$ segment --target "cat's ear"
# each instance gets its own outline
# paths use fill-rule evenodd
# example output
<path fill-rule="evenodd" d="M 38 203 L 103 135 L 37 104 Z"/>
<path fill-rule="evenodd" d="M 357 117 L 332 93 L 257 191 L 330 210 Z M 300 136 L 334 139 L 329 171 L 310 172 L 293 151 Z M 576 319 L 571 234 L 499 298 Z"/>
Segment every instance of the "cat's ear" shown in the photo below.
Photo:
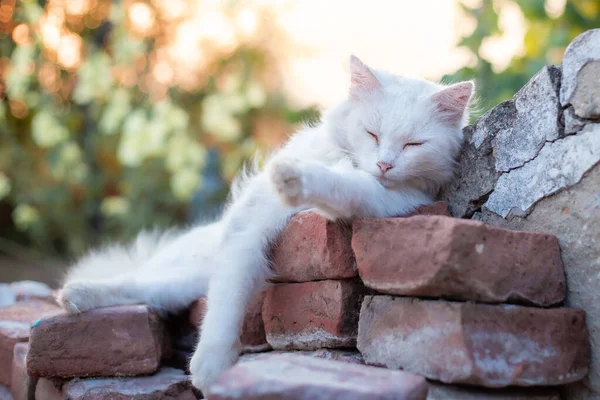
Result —
<path fill-rule="evenodd" d="M 433 95 L 432 99 L 437 108 L 439 118 L 450 123 L 456 124 L 462 120 L 474 92 L 474 83 L 471 81 L 465 81 L 449 86 Z"/>
<path fill-rule="evenodd" d="M 351 76 L 350 97 L 355 98 L 359 98 L 363 95 L 378 90 L 382 85 L 370 68 L 354 55 L 350 55 L 350 72 Z"/>

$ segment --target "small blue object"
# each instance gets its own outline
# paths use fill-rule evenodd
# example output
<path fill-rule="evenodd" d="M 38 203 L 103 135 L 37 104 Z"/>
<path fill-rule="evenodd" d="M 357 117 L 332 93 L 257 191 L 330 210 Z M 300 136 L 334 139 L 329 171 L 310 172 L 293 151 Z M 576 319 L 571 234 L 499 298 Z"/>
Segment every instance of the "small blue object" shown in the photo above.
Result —
<path fill-rule="evenodd" d="M 40 324 L 41 320 L 42 319 L 40 319 L 36 320 L 32 325 L 32 329 L 33 328 Z"/>

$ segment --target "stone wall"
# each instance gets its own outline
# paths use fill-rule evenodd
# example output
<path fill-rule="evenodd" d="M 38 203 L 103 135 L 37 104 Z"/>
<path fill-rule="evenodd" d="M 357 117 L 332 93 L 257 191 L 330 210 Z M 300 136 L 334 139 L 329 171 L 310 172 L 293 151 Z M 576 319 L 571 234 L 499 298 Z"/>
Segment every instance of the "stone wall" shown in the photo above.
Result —
<path fill-rule="evenodd" d="M 457 179 L 441 196 L 449 202 L 452 215 L 456 217 L 477 219 L 504 228 L 545 232 L 558 236 L 567 278 L 568 293 L 565 305 L 586 310 L 592 351 L 592 358 L 589 375 L 584 381 L 568 386 L 562 396 L 567 399 L 584 400 L 600 398 L 600 53 L 600 28 L 586 32 L 575 39 L 567 49 L 561 66 L 545 67 L 509 101 L 502 103 L 483 116 L 472 126 L 465 128 L 466 143 L 460 161 L 460 170 Z"/>

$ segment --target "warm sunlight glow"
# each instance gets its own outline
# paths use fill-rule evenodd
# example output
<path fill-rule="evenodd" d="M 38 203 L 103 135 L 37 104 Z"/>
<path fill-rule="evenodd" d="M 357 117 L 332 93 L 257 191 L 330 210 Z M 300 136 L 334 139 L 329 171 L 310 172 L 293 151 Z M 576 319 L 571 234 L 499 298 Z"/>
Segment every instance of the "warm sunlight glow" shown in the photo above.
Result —
<path fill-rule="evenodd" d="M 147 35 L 153 27 L 155 22 L 155 18 L 153 10 L 146 4 L 138 2 L 131 5 L 129 9 L 129 18 L 132 24 L 134 29 L 139 33 L 143 35 Z"/>
<path fill-rule="evenodd" d="M 76 34 L 71 33 L 62 37 L 57 53 L 59 63 L 63 65 L 66 69 L 73 69 L 80 65 L 81 60 L 82 40 L 80 36 Z"/>
<path fill-rule="evenodd" d="M 16 44 L 21 45 L 25 44 L 30 41 L 29 40 L 29 27 L 25 24 L 19 24 L 13 29 L 12 36 L 13 39 Z"/>

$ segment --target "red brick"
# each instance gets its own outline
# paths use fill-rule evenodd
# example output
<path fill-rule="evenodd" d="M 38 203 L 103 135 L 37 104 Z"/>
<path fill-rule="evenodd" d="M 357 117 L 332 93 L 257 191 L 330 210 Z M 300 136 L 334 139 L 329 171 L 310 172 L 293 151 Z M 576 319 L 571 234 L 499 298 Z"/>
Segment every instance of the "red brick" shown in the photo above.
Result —
<path fill-rule="evenodd" d="M 354 259 L 351 247 L 351 228 L 344 224 L 329 221 L 315 213 L 301 213 L 294 216 L 273 247 L 272 255 L 273 269 L 276 275 L 273 282 L 303 282 L 330 279 L 342 279 L 357 276 Z"/>
<path fill-rule="evenodd" d="M 11 371 L 13 359 L 13 352 L 14 346 L 18 343 L 28 341 L 30 330 L 30 324 L 42 317 L 55 314 L 62 312 L 58 307 L 45 302 L 37 301 L 29 301 L 15 304 L 9 307 L 4 308 L 0 308 L 0 384 L 9 386 L 11 379 Z"/>
<path fill-rule="evenodd" d="M 260 353 L 245 354 L 240 357 L 239 362 L 244 362 L 263 359 L 278 354 L 290 354 L 314 357 L 317 358 L 344 362 L 361 365 L 365 364 L 361 354 L 357 350 L 331 349 L 324 348 L 312 351 L 272 351 Z"/>
<path fill-rule="evenodd" d="M 343 347 L 351 347 L 355 346 L 358 321 L 358 316 L 364 288 L 359 282 L 352 280 L 326 280 L 324 281 L 276 285 L 269 288 L 263 308 L 263 316 L 268 343 L 275 349 L 285 349 L 312 350 L 324 347 L 332 348 Z"/>
<path fill-rule="evenodd" d="M 566 286 L 559 245 L 555 236 L 532 232 L 512 231 L 493 227 L 477 221 L 436 216 L 416 216 L 409 218 L 367 219 L 355 222 L 352 244 L 356 257 L 359 273 L 366 286 L 383 293 L 411 296 L 434 297 L 495 303 L 513 302 L 546 306 L 559 303 L 564 299 Z"/>
<path fill-rule="evenodd" d="M 366 296 L 361 309 L 358 339 L 358 348 L 367 363 L 392 368 L 399 368 L 447 383 L 463 383 L 490 387 L 559 385 L 580 380 L 587 374 L 590 354 L 584 310 L 563 308 L 545 309 L 508 305 L 492 305 L 438 301 L 432 301 L 386 296 Z"/>
<path fill-rule="evenodd" d="M 27 343 L 19 343 L 14 346 L 14 355 L 11 373 L 12 374 L 11 385 L 10 385 L 13 398 L 16 400 L 29 400 L 30 396 L 34 395 L 35 391 L 35 386 L 37 382 L 37 378 L 30 378 L 27 373 L 26 362 L 26 357 L 29 347 Z"/>
<path fill-rule="evenodd" d="M 27 360 L 28 373 L 42 377 L 126 376 L 142 375 L 152 373 L 158 369 L 161 358 L 166 350 L 165 329 L 159 318 L 145 306 L 135 305 L 92 310 L 78 315 L 59 315 L 44 319 L 33 325 L 31 332 L 30 347 Z"/>
<path fill-rule="evenodd" d="M 10 284 L 11 289 L 15 292 L 17 301 L 36 300 L 50 301 L 54 301 L 52 289 L 47 285 L 41 282 L 33 281 L 18 281 Z"/>
<path fill-rule="evenodd" d="M 423 215 L 427 215 L 450 216 L 449 210 L 448 203 L 443 201 L 439 201 L 429 205 L 424 205 L 419 207 L 414 211 L 407 216 Z"/>
<path fill-rule="evenodd" d="M 556 389 L 544 388 L 520 388 L 500 389 L 480 388 L 464 386 L 455 386 L 442 384 L 433 382 L 429 382 L 429 391 L 427 400 L 561 400 L 559 393 Z"/>
<path fill-rule="evenodd" d="M 279 354 L 257 360 L 240 363 L 223 373 L 209 389 L 208 398 L 212 400 L 225 400 L 242 399 L 247 400 L 280 399 L 295 400 L 305 399 L 318 400 L 322 399 L 367 400 L 389 399 L 404 400 L 425 400 L 427 395 L 427 384 L 424 378 L 401 371 L 396 371 L 290 354 Z"/>
<path fill-rule="evenodd" d="M 162 368 L 155 375 L 132 378 L 76 379 L 63 385 L 63 392 L 66 399 L 73 400 L 195 400 L 196 396 L 193 391 L 188 377 L 180 370 L 169 368 Z"/>
<path fill-rule="evenodd" d="M 246 314 L 244 320 L 240 339 L 242 344 L 242 352 L 252 352 L 265 351 L 271 348 L 266 340 L 265 331 L 262 315 L 262 307 L 265 296 L 265 292 L 259 292 L 247 306 Z M 190 321 L 193 326 L 200 327 L 206 312 L 206 297 L 201 297 L 193 303 L 190 309 Z"/>

